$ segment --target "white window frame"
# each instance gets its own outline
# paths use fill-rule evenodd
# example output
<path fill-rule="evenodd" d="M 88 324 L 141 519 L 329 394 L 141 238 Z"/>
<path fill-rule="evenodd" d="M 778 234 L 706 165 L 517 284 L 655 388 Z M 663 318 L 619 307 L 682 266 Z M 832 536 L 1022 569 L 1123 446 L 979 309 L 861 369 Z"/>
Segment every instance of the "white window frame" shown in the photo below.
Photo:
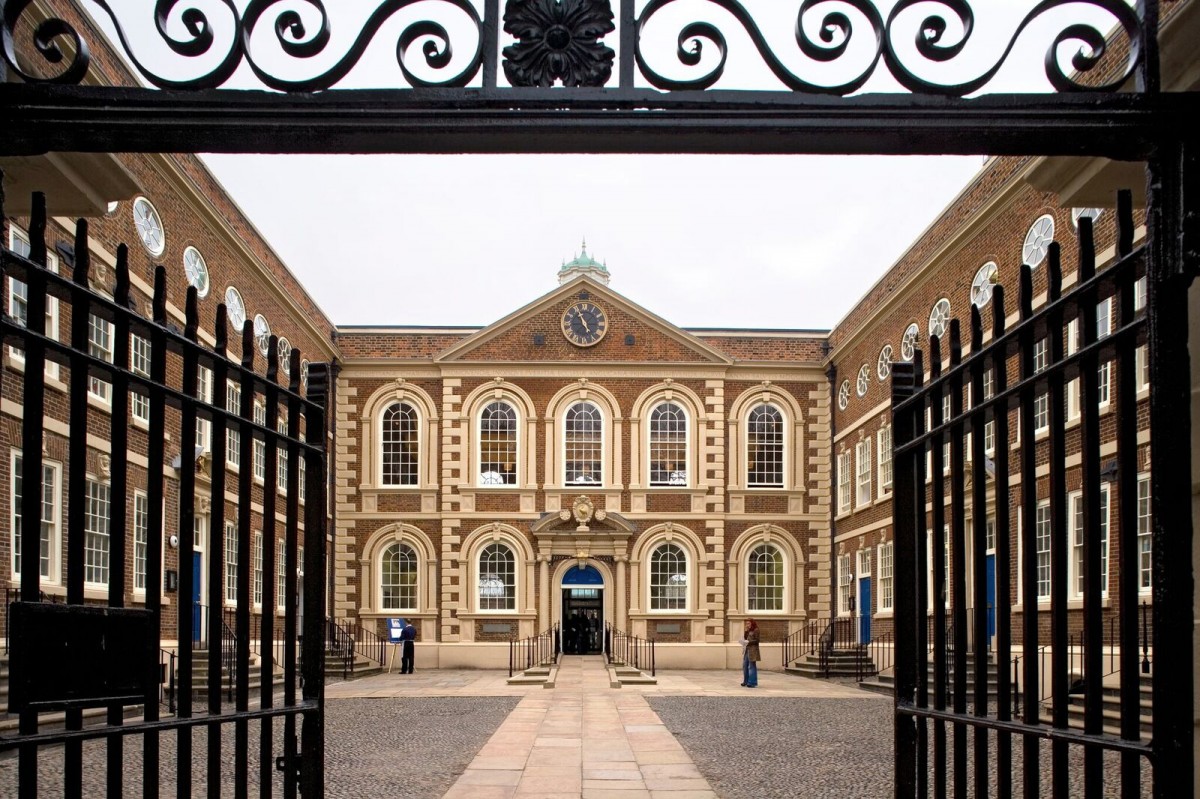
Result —
<path fill-rule="evenodd" d="M 1035 397 L 1034 402 L 1034 420 L 1035 436 L 1048 431 L 1049 423 L 1049 392 L 1045 391 Z M 1034 342 L 1033 371 L 1035 375 L 1045 370 L 1048 366 L 1049 352 L 1049 339 L 1044 337 Z"/>
<path fill-rule="evenodd" d="M 133 494 L 132 510 L 133 548 L 133 594 L 145 596 L 148 578 L 149 526 L 149 509 L 148 494 L 141 490 L 135 490 Z"/>
<path fill-rule="evenodd" d="M 503 397 L 490 400 L 480 407 L 474 421 L 476 436 L 475 454 L 476 462 L 475 475 L 476 485 L 482 488 L 515 490 L 520 488 L 521 482 L 522 439 L 521 435 L 522 419 L 517 407 L 514 403 Z M 494 404 L 506 405 L 513 415 L 514 451 L 513 456 L 512 483 L 486 483 L 483 478 L 483 448 L 484 442 L 483 413 Z"/>
<path fill-rule="evenodd" d="M 850 570 L 851 566 L 851 558 L 849 554 L 839 554 L 838 559 L 838 615 L 842 617 L 850 616 L 850 597 L 852 588 L 853 576 Z"/>
<path fill-rule="evenodd" d="M 93 313 L 89 313 L 88 328 L 88 350 L 90 354 L 109 363 L 114 363 L 115 331 L 114 324 Z M 89 375 L 88 382 L 88 397 L 106 406 L 111 406 L 112 386 L 109 382 L 97 377 Z"/>
<path fill-rule="evenodd" d="M 472 588 L 477 612 L 484 614 L 510 614 L 518 612 L 521 594 L 521 562 L 518 549 L 510 542 L 503 539 L 493 541 L 489 539 L 482 545 L 478 547 L 472 555 L 474 568 L 474 584 Z M 492 545 L 504 546 L 509 552 L 512 558 L 513 568 L 513 594 L 512 607 L 498 608 L 485 608 L 481 588 L 482 578 L 481 559 L 483 554 Z"/>
<path fill-rule="evenodd" d="M 560 450 L 562 460 L 561 479 L 564 487 L 573 488 L 602 488 L 607 487 L 608 459 L 607 449 L 609 432 L 609 421 L 601 404 L 590 399 L 570 402 L 563 410 L 561 425 L 562 432 Z M 567 452 L 569 433 L 567 423 L 567 418 L 571 411 L 581 405 L 589 405 L 594 409 L 600 420 L 599 463 L 599 474 L 596 483 L 584 482 L 569 482 L 567 478 L 567 467 L 568 461 Z"/>
<path fill-rule="evenodd" d="M 855 449 L 856 464 L 855 493 L 855 509 L 870 505 L 874 498 L 873 494 L 872 477 L 875 465 L 872 455 L 872 437 L 864 437 L 864 439 L 858 442 Z"/>
<path fill-rule="evenodd" d="M 886 424 L 877 431 L 876 438 L 876 450 L 878 481 L 878 498 L 885 498 L 891 495 L 893 478 L 892 441 L 892 427 Z"/>
<path fill-rule="evenodd" d="M 691 485 L 691 471 L 690 467 L 691 455 L 692 420 L 687 407 L 681 402 L 664 399 L 653 404 L 646 416 L 646 480 L 649 487 L 658 488 L 687 487 Z M 653 482 L 653 457 L 655 442 L 654 417 L 656 411 L 666 405 L 671 405 L 682 415 L 684 427 L 683 454 L 682 461 L 677 464 L 683 468 L 669 470 L 668 482 Z M 682 472 L 682 482 L 675 476 Z"/>
<path fill-rule="evenodd" d="M 234 471 L 239 471 L 241 466 L 240 452 L 242 431 L 227 425 L 225 441 L 225 461 L 228 468 Z M 241 401 L 241 388 L 239 384 L 231 380 L 227 380 L 225 399 L 225 408 L 227 412 L 235 416 L 240 415 Z"/>
<path fill-rule="evenodd" d="M 259 484 L 265 484 L 266 468 L 266 441 L 255 435 L 252 444 L 253 478 Z M 257 425 L 266 426 L 266 412 L 265 401 L 260 398 L 256 398 L 253 404 L 253 422 Z"/>
<path fill-rule="evenodd" d="M 49 558 L 47 566 L 48 573 L 43 573 L 39 567 L 40 585 L 61 585 L 61 573 L 62 519 L 62 467 L 60 463 L 43 459 L 43 479 L 38 491 L 40 500 L 45 489 L 46 469 L 52 472 L 51 482 L 54 517 L 49 520 L 42 518 L 43 530 L 49 533 Z M 20 580 L 20 574 L 16 564 L 17 540 L 20 533 L 21 516 L 17 510 L 19 505 L 16 494 L 16 478 L 23 465 L 23 455 L 20 449 L 12 449 L 10 456 L 10 569 L 14 580 Z M 46 528 L 47 521 L 51 525 Z M 39 563 L 41 559 L 39 550 Z"/>
<path fill-rule="evenodd" d="M 1070 594 L 1073 598 L 1083 598 L 1083 549 L 1082 510 L 1083 497 L 1081 491 L 1068 493 L 1069 528 L 1070 532 L 1069 584 Z M 1102 597 L 1108 597 L 1110 548 L 1111 543 L 1110 508 L 1111 493 L 1107 484 L 1101 484 L 1101 525 L 1103 548 L 1101 553 L 1102 575 Z"/>
<path fill-rule="evenodd" d="M 688 547 L 681 542 L 661 540 L 654 543 L 647 556 L 645 569 L 647 600 L 646 606 L 649 613 L 658 614 L 681 614 L 690 613 L 692 605 L 691 597 L 693 582 L 696 578 L 694 566 L 694 558 Z M 683 607 L 671 608 L 655 607 L 654 584 L 654 564 L 655 556 L 659 551 L 668 546 L 674 547 L 683 555 L 685 582 L 683 588 Z"/>
<path fill-rule="evenodd" d="M 286 577 L 287 573 L 286 540 L 281 538 L 276 540 L 276 610 L 281 611 L 286 611 Z"/>
<path fill-rule="evenodd" d="M 998 406 L 993 412 L 993 419 L 984 423 L 984 447 L 985 455 L 992 456 L 995 450 L 996 426 L 995 417 L 1004 412 Z M 983 374 L 983 400 L 990 400 L 994 395 L 994 388 L 995 384 L 994 373 L 995 367 L 990 367 Z"/>
<path fill-rule="evenodd" d="M 745 425 L 745 450 L 743 460 L 746 472 L 746 487 L 750 489 L 757 489 L 776 490 L 784 488 L 788 485 L 789 474 L 789 417 L 782 407 L 776 402 L 756 402 L 746 410 Z M 750 427 L 753 413 L 763 407 L 769 407 L 778 415 L 781 428 L 780 445 L 780 478 L 778 482 L 750 482 L 751 460 L 750 452 L 751 438 L 751 431 Z"/>
<path fill-rule="evenodd" d="M 1034 532 L 1037 573 L 1032 577 L 1035 581 L 1037 598 L 1039 602 L 1049 602 L 1052 588 L 1051 546 L 1050 542 L 1052 537 L 1049 499 L 1038 500 L 1035 512 L 1035 528 Z M 1042 581 L 1041 574 L 1045 568 L 1046 580 Z M 1046 587 L 1043 594 L 1043 582 Z M 1045 547 L 1041 546 L 1044 539 Z"/>
<path fill-rule="evenodd" d="M 877 600 L 879 613 L 890 613 L 894 611 L 894 542 L 889 541 L 879 545 L 877 554 L 879 595 Z"/>
<path fill-rule="evenodd" d="M 851 484 L 853 467 L 852 462 L 852 453 L 847 449 L 838 454 L 838 511 L 839 515 L 850 512 L 852 505 L 852 495 Z"/>
<path fill-rule="evenodd" d="M 197 398 L 200 402 L 211 405 L 213 401 L 213 394 L 214 376 L 212 370 L 200 364 L 197 371 Z M 212 424 L 211 420 L 197 416 L 196 446 L 207 452 L 211 453 L 212 447 Z"/>
<path fill-rule="evenodd" d="M 788 559 L 781 547 L 775 543 L 761 539 L 754 542 L 747 548 L 744 567 L 745 583 L 745 606 L 748 612 L 759 614 L 770 614 L 785 613 L 788 607 L 789 595 L 789 564 Z M 780 562 L 779 607 L 771 608 L 755 607 L 751 600 L 751 590 L 752 584 L 750 568 L 754 560 L 754 554 L 763 547 L 769 547 L 773 549 Z"/>
<path fill-rule="evenodd" d="M 151 343 L 149 339 L 130 333 L 130 355 L 129 366 L 132 373 L 149 378 L 151 363 Z M 136 391 L 131 391 L 130 398 L 130 410 L 132 419 L 136 422 L 148 426 L 150 422 L 150 403 L 148 395 L 142 394 Z"/>
<path fill-rule="evenodd" d="M 1138 594 L 1151 594 L 1153 586 L 1152 558 L 1153 552 L 1153 526 L 1151 496 L 1151 477 L 1149 473 L 1142 473 L 1138 475 L 1137 490 L 1137 524 L 1139 585 Z"/>
<path fill-rule="evenodd" d="M 226 519 L 222 539 L 223 553 L 224 551 L 223 566 L 224 572 L 222 581 L 223 585 L 222 598 L 223 605 L 227 607 L 236 607 L 237 601 L 238 538 L 238 529 L 235 521 Z"/>
<path fill-rule="evenodd" d="M 376 569 L 375 589 L 378 599 L 377 607 L 382 611 L 414 613 L 419 611 L 419 605 L 421 597 L 421 562 L 420 551 L 410 540 L 401 539 L 388 542 L 378 550 Z M 383 558 L 392 547 L 401 547 L 406 548 L 413 554 L 414 568 L 413 604 L 409 606 L 391 606 L 385 603 L 383 585 L 384 570 L 383 565 Z M 478 579 L 476 582 L 478 591 Z"/>
<path fill-rule="evenodd" d="M 46 324 L 45 333 L 51 340 L 60 341 L 60 303 L 56 297 L 46 296 Z M 10 223 L 8 245 L 10 250 L 17 252 L 31 251 L 31 243 L 26 231 Z M 16 320 L 16 301 L 18 297 L 17 287 L 20 286 L 24 291 L 20 298 L 26 303 L 25 315 L 27 319 L 27 299 L 28 286 L 22 281 L 9 277 L 8 315 Z M 46 270 L 56 274 L 60 272 L 60 260 L 58 255 L 47 247 L 46 260 Z M 59 363 L 47 359 L 45 365 L 45 378 L 56 381 L 60 379 Z M 23 351 L 13 347 L 8 347 L 9 356 L 14 365 L 23 368 L 25 360 Z"/>
<path fill-rule="evenodd" d="M 85 516 L 84 523 L 85 545 L 85 587 L 107 589 L 112 567 L 111 532 L 111 508 L 112 498 L 110 485 L 88 476 L 86 480 Z M 103 501 L 106 507 L 93 514 L 93 489 L 102 489 L 107 495 Z M 104 530 L 91 527 L 92 519 L 101 519 Z M 103 555 L 103 565 L 99 561 L 98 555 Z M 89 578 L 100 576 L 102 572 L 103 580 Z"/>
<path fill-rule="evenodd" d="M 261 609 L 263 604 L 264 584 L 264 539 L 262 531 L 255 531 L 254 536 L 252 555 L 252 589 L 253 607 Z"/>
<path fill-rule="evenodd" d="M 389 489 L 413 489 L 420 487 L 422 471 L 422 455 L 425 445 L 424 429 L 420 407 L 414 402 L 403 400 L 396 400 L 385 404 L 379 413 L 375 427 L 379 441 L 375 456 L 379 487 Z M 384 433 L 387 411 L 396 406 L 406 407 L 411 411 L 414 421 L 416 440 L 415 469 L 410 482 L 406 481 L 403 472 L 398 482 L 385 482 L 385 446 Z M 302 486 L 300 495 L 304 497 L 304 490 Z"/>

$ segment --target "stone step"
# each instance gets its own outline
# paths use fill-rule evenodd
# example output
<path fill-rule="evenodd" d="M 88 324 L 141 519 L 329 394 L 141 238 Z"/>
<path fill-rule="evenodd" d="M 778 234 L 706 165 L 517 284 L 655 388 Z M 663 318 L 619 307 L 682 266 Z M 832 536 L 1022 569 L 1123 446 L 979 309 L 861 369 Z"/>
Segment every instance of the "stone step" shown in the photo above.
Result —
<path fill-rule="evenodd" d="M 38 714 L 39 727 L 38 732 L 55 732 L 65 730 L 65 712 L 60 712 Z M 90 708 L 82 711 L 84 729 L 107 724 L 107 708 Z M 17 732 L 19 728 L 19 716 L 7 713 L 0 716 L 0 734 L 13 733 Z M 125 707 L 123 715 L 125 719 L 141 718 L 143 711 L 144 705 L 131 705 Z M 163 714 L 167 715 L 164 707 Z"/>
<path fill-rule="evenodd" d="M 506 682 L 508 685 L 540 686 L 544 688 L 554 688 L 558 671 L 557 665 L 551 666 L 536 666 L 509 677 Z"/>

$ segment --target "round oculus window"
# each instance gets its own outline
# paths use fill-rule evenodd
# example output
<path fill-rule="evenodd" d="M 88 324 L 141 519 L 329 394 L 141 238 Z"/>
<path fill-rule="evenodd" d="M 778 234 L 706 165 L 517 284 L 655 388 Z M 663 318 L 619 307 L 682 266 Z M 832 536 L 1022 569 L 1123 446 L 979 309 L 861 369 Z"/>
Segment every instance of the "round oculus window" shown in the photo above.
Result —
<path fill-rule="evenodd" d="M 306 389 L 308 384 L 310 362 L 306 359 L 301 359 L 300 369 L 301 383 Z"/>
<path fill-rule="evenodd" d="M 982 309 L 990 302 L 994 285 L 998 282 L 998 265 L 994 262 L 987 262 L 977 272 L 971 287 L 971 303 L 976 307 Z"/>
<path fill-rule="evenodd" d="M 848 380 L 844 380 L 839 389 L 838 398 L 838 406 L 840 410 L 846 410 L 849 401 L 850 391 L 850 384 Z"/>
<path fill-rule="evenodd" d="M 194 247 L 189 246 L 185 250 L 183 258 L 185 275 L 189 286 L 196 288 L 199 300 L 208 297 L 210 289 L 210 283 L 209 274 L 205 260 L 199 251 Z"/>
<path fill-rule="evenodd" d="M 277 351 L 280 370 L 284 378 L 290 378 L 290 362 L 292 346 L 289 340 L 285 337 L 280 337 L 277 342 Z"/>
<path fill-rule="evenodd" d="M 255 342 L 260 352 L 264 357 L 268 355 L 271 335 L 271 328 L 265 316 L 261 314 L 257 314 L 254 319 L 253 330 Z"/>
<path fill-rule="evenodd" d="M 135 226 L 139 239 L 148 252 L 155 257 L 161 256 L 165 250 L 165 234 L 161 219 L 156 209 L 150 201 L 144 197 L 139 196 L 135 199 L 132 207 Z"/>
<path fill-rule="evenodd" d="M 862 397 L 866 395 L 869 385 L 869 367 L 864 362 L 861 366 L 856 379 L 856 390 L 857 396 Z"/>
<path fill-rule="evenodd" d="M 246 320 L 246 310 L 244 302 L 238 290 L 234 286 L 229 286 L 226 291 L 225 296 L 225 302 L 228 320 L 235 332 L 240 333 Z"/>
<path fill-rule="evenodd" d="M 886 344 L 880 351 L 877 362 L 877 375 L 880 380 L 886 380 L 890 375 L 893 352 L 892 344 Z"/>
<path fill-rule="evenodd" d="M 1103 212 L 1102 208 L 1073 208 L 1071 211 L 1071 218 L 1073 227 L 1078 230 L 1079 224 L 1079 220 L 1083 218 L 1088 218 L 1094 221 L 1100 217 Z"/>
<path fill-rule="evenodd" d="M 946 298 L 942 298 L 936 302 L 931 310 L 929 318 L 928 331 L 931 338 L 935 337 L 940 338 L 946 333 L 949 325 L 951 308 L 950 301 Z"/>
<path fill-rule="evenodd" d="M 1054 242 L 1055 226 L 1053 217 L 1048 214 L 1037 219 L 1029 229 L 1022 248 L 1022 255 L 1023 263 L 1036 268 L 1045 260 L 1050 243 Z"/>
<path fill-rule="evenodd" d="M 905 331 L 902 337 L 901 344 L 901 359 L 906 362 L 911 362 L 915 356 L 916 344 L 919 334 L 919 326 L 914 321 Z"/>

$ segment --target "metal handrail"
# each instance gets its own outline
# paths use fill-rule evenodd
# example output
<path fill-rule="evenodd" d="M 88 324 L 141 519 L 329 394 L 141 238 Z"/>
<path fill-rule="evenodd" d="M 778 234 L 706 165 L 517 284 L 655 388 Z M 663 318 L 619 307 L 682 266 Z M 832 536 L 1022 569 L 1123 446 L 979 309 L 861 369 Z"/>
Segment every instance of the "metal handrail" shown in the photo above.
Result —
<path fill-rule="evenodd" d="M 174 651 L 160 649 L 160 704 L 165 705 L 169 713 L 174 714 L 176 710 L 176 655 Z"/>
<path fill-rule="evenodd" d="M 512 638 L 509 642 L 509 678 L 517 671 L 555 663 L 560 652 L 559 637 L 559 625 L 555 624 L 550 628 L 533 636 L 522 639 Z"/>
<path fill-rule="evenodd" d="M 608 663 L 619 663 L 631 666 L 641 671 L 647 671 L 647 665 L 652 676 L 656 676 L 655 640 L 627 634 L 606 623 L 606 658 Z"/>
<path fill-rule="evenodd" d="M 342 659 L 343 665 L 343 679 L 349 679 L 355 656 L 355 642 L 353 636 L 335 620 L 331 618 L 326 618 L 326 649 L 327 655 L 333 655 Z"/>

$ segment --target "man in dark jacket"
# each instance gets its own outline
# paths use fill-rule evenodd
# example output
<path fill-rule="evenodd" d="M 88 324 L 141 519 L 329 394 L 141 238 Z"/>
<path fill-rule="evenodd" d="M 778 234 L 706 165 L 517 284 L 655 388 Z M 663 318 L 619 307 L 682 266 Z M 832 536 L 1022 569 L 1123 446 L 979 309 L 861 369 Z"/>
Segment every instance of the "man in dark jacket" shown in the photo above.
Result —
<path fill-rule="evenodd" d="M 415 642 L 416 630 L 414 626 L 410 622 L 406 620 L 400 635 L 402 647 L 402 663 L 401 674 L 412 674 L 414 667 Z"/>

